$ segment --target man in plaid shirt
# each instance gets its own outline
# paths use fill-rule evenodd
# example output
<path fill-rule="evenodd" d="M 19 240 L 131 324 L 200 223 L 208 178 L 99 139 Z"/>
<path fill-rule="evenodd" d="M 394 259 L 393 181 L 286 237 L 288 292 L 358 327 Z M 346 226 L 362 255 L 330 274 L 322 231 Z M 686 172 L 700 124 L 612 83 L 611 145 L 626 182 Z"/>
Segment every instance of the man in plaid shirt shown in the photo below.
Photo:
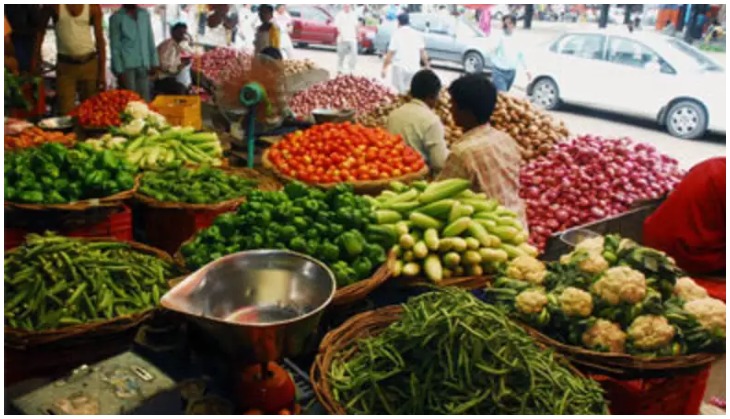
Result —
<path fill-rule="evenodd" d="M 519 196 L 519 175 L 521 156 L 517 143 L 507 134 L 488 125 L 497 101 L 497 89 L 484 75 L 473 74 L 464 76 L 454 81 L 449 88 L 452 101 L 452 113 L 455 123 L 463 129 L 465 133 L 461 138 L 451 145 L 451 150 L 438 179 L 461 178 L 472 181 L 472 190 L 485 192 L 489 197 L 496 199 L 507 208 L 515 211 L 526 227 L 525 205 Z"/>

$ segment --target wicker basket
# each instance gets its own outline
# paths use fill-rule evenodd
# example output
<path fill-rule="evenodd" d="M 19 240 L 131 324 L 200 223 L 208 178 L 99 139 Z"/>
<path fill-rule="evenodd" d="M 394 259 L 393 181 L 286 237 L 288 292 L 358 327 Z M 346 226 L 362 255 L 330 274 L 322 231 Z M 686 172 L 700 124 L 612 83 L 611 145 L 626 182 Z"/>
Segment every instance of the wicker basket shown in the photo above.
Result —
<path fill-rule="evenodd" d="M 489 284 L 492 282 L 493 276 L 469 276 L 467 277 L 463 277 L 444 279 L 438 285 L 424 278 L 414 277 L 415 278 L 400 277 L 393 280 L 393 283 L 405 287 L 429 287 L 433 286 L 444 287 L 456 287 L 472 291 L 485 288 Z"/>
<path fill-rule="evenodd" d="M 604 353 L 562 343 L 525 324 L 520 324 L 536 341 L 555 350 L 570 360 L 586 373 L 597 374 L 622 380 L 671 377 L 676 375 L 696 373 L 710 366 L 715 361 L 716 355 L 703 353 L 672 357 L 648 358 L 639 357 L 626 354 Z"/>
<path fill-rule="evenodd" d="M 384 329 L 401 318 L 402 306 L 389 306 L 372 311 L 365 312 L 352 317 L 338 328 L 328 333 L 321 341 L 319 351 L 310 370 L 310 381 L 317 398 L 329 414 L 342 415 L 347 414 L 343 406 L 338 403 L 333 396 L 328 377 L 331 366 L 336 359 L 348 358 L 355 354 L 358 340 L 376 335 Z M 565 366 L 571 370 L 575 375 L 584 375 L 567 362 L 564 362 Z"/>
<path fill-rule="evenodd" d="M 117 207 L 121 202 L 132 199 L 139 187 L 141 175 L 135 178 L 134 187 L 130 190 L 120 192 L 110 196 L 99 198 L 88 199 L 71 203 L 61 204 L 31 204 L 25 203 L 5 202 L 5 208 L 9 208 L 30 211 L 47 211 L 51 210 L 66 211 L 85 211 L 91 208 L 100 207 Z"/>
<path fill-rule="evenodd" d="M 399 181 L 407 184 L 418 180 L 425 179 L 429 173 L 429 167 L 425 166 L 417 172 L 394 178 L 382 180 L 347 182 L 353 185 L 355 192 L 359 194 L 376 195 L 389 188 L 390 183 L 394 181 Z M 277 177 L 286 182 L 292 182 L 298 180 L 281 173 L 268 158 L 269 149 L 264 151 L 262 158 L 262 163 L 264 167 L 272 172 Z M 328 189 L 334 187 L 340 183 L 331 183 L 327 184 L 317 183 L 313 183 L 312 186 Z"/>
<path fill-rule="evenodd" d="M 51 330 L 31 331 L 5 326 L 5 346 L 20 349 L 26 349 L 53 344 L 76 345 L 91 342 L 101 337 L 106 337 L 124 332 L 134 328 L 149 318 L 153 313 L 155 309 L 150 309 L 143 312 L 122 316 L 112 319 L 77 325 Z M 135 250 L 152 255 L 169 262 L 176 263 L 166 252 L 135 242 L 127 242 Z M 82 240 L 91 242 L 114 241 L 108 238 L 89 238 Z M 8 252 L 16 251 L 13 249 Z"/>

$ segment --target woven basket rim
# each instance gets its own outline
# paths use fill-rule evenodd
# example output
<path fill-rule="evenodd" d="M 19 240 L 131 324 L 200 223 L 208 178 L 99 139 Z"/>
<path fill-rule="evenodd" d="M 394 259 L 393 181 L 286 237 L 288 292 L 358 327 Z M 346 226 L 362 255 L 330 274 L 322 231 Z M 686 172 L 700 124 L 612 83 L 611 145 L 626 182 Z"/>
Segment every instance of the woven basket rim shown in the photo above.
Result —
<path fill-rule="evenodd" d="M 34 204 L 11 202 L 6 201 L 4 204 L 5 208 L 21 209 L 31 211 L 49 211 L 53 210 L 68 211 L 84 211 L 90 208 L 103 207 L 110 207 L 119 205 L 119 203 L 133 198 L 140 185 L 141 174 L 135 175 L 135 180 L 133 188 L 129 190 L 119 192 L 115 194 L 105 197 L 87 199 L 71 203 L 59 204 Z"/>
<path fill-rule="evenodd" d="M 139 187 L 134 195 L 134 199 L 144 204 L 149 207 L 156 208 L 178 209 L 185 210 L 218 210 L 234 208 L 246 201 L 244 196 L 214 203 L 204 204 L 185 203 L 181 202 L 159 201 L 139 191 Z M 227 167 L 219 167 L 215 168 L 227 173 L 253 179 L 259 182 L 255 189 L 266 191 L 273 191 L 280 190 L 283 186 L 274 178 L 263 173 L 255 169 Z M 140 188 L 141 184 L 143 174 L 140 178 Z"/>
<path fill-rule="evenodd" d="M 393 278 L 393 283 L 406 287 L 426 287 L 430 286 L 439 287 L 456 287 L 464 289 L 473 290 L 484 288 L 493 281 L 494 277 L 493 275 L 483 275 L 479 276 L 468 276 L 451 278 L 442 280 L 440 283 L 435 283 L 425 278 L 419 277 L 407 278 L 409 277 L 401 277 Z"/>
<path fill-rule="evenodd" d="M 409 173 L 398 177 L 380 180 L 346 182 L 352 185 L 355 191 L 369 189 L 384 188 L 388 187 L 391 182 L 399 181 L 404 183 L 408 183 L 425 178 L 429 173 L 428 165 L 424 165 L 424 167 L 418 171 L 413 173 Z M 287 182 L 301 182 L 311 186 L 327 189 L 332 188 L 342 183 L 339 182 L 331 183 L 319 183 L 307 182 L 287 176 L 275 167 L 268 157 L 269 147 L 263 153 L 261 160 L 263 166 L 272 172 L 277 177 Z"/>
<path fill-rule="evenodd" d="M 336 401 L 332 395 L 329 383 L 328 374 L 331 366 L 336 356 L 341 353 L 346 357 L 352 356 L 356 350 L 352 345 L 360 338 L 376 335 L 391 324 L 399 320 L 403 312 L 403 305 L 392 305 L 361 313 L 350 318 L 337 328 L 332 330 L 325 335 L 320 344 L 318 352 L 310 369 L 310 381 L 316 397 L 329 414 L 343 415 L 347 414 L 343 406 Z M 568 359 L 560 354 L 556 353 L 554 358 L 577 376 L 586 377 L 583 373 L 570 363 Z M 534 343 L 539 346 L 545 346 L 539 342 Z"/>
<path fill-rule="evenodd" d="M 103 334 L 119 332 L 127 330 L 138 325 L 150 317 L 157 307 L 153 307 L 144 311 L 108 319 L 77 325 L 72 325 L 56 329 L 32 331 L 5 326 L 5 346 L 20 349 L 24 349 L 57 342 L 65 339 L 81 337 L 89 333 L 99 333 Z M 180 266 L 169 254 L 159 249 L 134 241 L 119 240 L 108 237 L 80 237 L 75 239 L 87 242 L 120 242 L 128 244 L 134 250 L 153 255 L 170 263 L 177 267 L 181 272 L 185 272 L 184 266 Z M 8 250 L 6 254 L 17 252 L 22 245 Z"/>

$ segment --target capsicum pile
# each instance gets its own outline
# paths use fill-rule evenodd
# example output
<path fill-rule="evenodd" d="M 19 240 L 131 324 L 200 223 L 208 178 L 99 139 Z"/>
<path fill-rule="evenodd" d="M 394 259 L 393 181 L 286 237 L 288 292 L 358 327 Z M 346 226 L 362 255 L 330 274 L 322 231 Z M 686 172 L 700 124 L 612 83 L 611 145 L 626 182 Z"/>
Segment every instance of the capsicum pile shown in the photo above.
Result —
<path fill-rule="evenodd" d="M 181 250 L 188 268 L 196 269 L 220 257 L 243 250 L 264 248 L 287 249 L 309 255 L 327 264 L 335 274 L 338 286 L 342 287 L 369 277 L 387 260 L 385 250 L 371 232 L 373 217 L 369 200 L 355 194 L 351 186 L 341 184 L 327 191 L 308 187 L 298 182 L 286 184 L 282 192 L 251 191 L 247 196 L 247 201 L 239 207 L 238 212 L 219 215 L 212 226 L 199 232 L 192 241 L 184 245 Z"/>

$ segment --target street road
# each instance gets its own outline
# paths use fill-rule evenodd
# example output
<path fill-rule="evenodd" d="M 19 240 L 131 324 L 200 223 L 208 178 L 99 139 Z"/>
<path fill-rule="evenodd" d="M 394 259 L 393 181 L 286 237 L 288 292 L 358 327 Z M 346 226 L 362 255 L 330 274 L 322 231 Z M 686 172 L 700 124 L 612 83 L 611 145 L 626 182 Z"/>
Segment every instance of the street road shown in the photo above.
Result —
<path fill-rule="evenodd" d="M 726 146 L 725 135 L 709 134 L 699 140 L 683 140 L 672 137 L 652 121 L 642 120 L 588 109 L 569 106 L 550 113 L 564 121 L 573 134 L 591 134 L 611 138 L 627 137 L 643 142 L 652 144 L 662 152 L 676 158 L 683 169 L 689 169 L 695 164 L 711 157 L 726 155 Z M 536 27 L 529 31 L 520 30 L 515 34 L 528 50 L 548 42 L 568 27 L 575 28 L 578 24 L 562 24 L 537 22 Z M 309 58 L 334 75 L 337 70 L 337 58 L 334 48 L 322 47 L 311 47 L 304 49 L 296 49 L 296 59 Z M 379 79 L 383 61 L 376 55 L 359 55 L 355 74 Z M 445 87 L 462 74 L 460 68 L 437 64 L 435 69 Z M 527 78 L 518 76 L 511 94 L 523 96 Z M 724 54 L 714 57 L 720 64 L 725 62 Z M 390 80 L 385 79 L 385 83 L 390 85 Z"/>

